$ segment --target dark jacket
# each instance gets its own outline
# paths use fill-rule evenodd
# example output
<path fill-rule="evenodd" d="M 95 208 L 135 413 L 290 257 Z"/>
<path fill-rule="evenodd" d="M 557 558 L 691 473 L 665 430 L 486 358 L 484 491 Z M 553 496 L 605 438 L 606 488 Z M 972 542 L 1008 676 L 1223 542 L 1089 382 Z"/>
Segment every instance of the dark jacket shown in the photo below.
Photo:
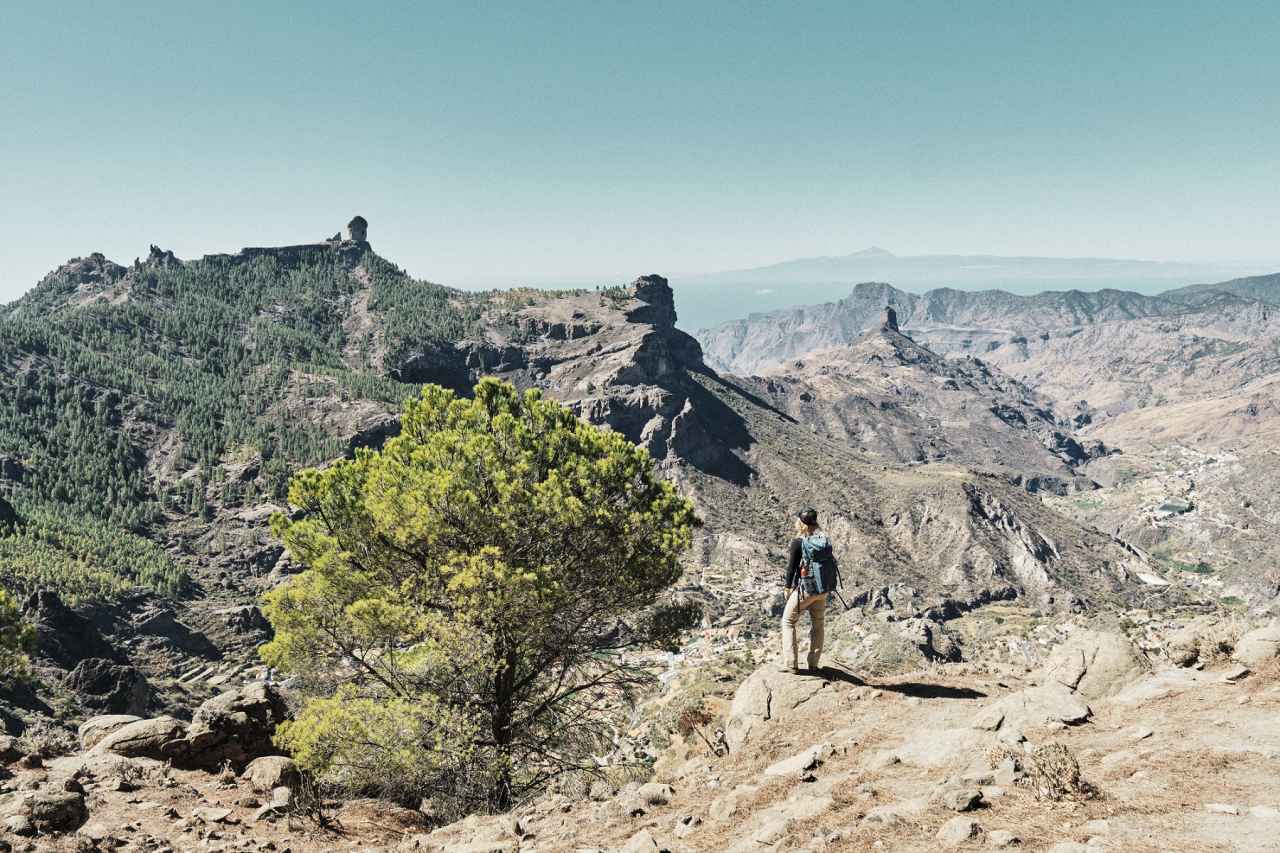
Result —
<path fill-rule="evenodd" d="M 784 587 L 788 589 L 794 588 L 798 584 L 800 566 L 802 558 L 801 538 L 795 538 L 791 543 L 789 551 L 788 564 L 784 576 Z"/>

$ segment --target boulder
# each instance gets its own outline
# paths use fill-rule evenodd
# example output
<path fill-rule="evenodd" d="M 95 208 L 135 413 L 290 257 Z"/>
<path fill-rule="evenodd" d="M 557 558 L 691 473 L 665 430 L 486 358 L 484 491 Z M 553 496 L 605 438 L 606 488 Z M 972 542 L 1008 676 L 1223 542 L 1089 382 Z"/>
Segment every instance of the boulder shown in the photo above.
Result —
<path fill-rule="evenodd" d="M 12 763 L 22 757 L 23 751 L 18 747 L 18 738 L 8 735 L 0 735 L 0 766 Z"/>
<path fill-rule="evenodd" d="M 186 723 L 171 717 L 161 717 L 137 721 L 124 725 L 99 740 L 90 752 L 99 755 L 108 753 L 128 758 L 143 757 L 161 760 L 182 758 L 186 752 L 185 736 L 187 732 Z"/>
<path fill-rule="evenodd" d="M 948 810 L 961 813 L 970 811 L 978 807 L 982 802 L 983 797 L 980 790 L 967 787 L 945 787 L 935 795 L 938 803 Z"/>
<path fill-rule="evenodd" d="M 293 795 L 290 788 L 282 786 L 271 790 L 271 800 L 259 808 L 254 814 L 252 819 L 256 822 L 266 819 L 271 819 L 288 814 L 293 802 Z"/>
<path fill-rule="evenodd" d="M 661 849 L 648 830 L 642 829 L 629 838 L 625 845 L 621 849 L 621 853 L 658 853 Z"/>
<path fill-rule="evenodd" d="M 192 766 L 217 767 L 228 761 L 240 767 L 255 758 L 274 754 L 275 750 L 272 740 L 277 725 L 287 719 L 287 707 L 282 696 L 274 686 L 262 683 L 255 683 L 216 696 L 202 704 L 195 713 L 186 738 L 187 760 Z"/>
<path fill-rule="evenodd" d="M 1087 700 L 1096 700 L 1115 695 L 1150 671 L 1150 664 L 1133 646 L 1126 637 L 1118 633 L 1088 630 L 1081 630 L 1072 634 L 1068 640 L 1053 650 L 1041 671 L 1045 682 L 1055 682 L 1077 693 Z"/>
<path fill-rule="evenodd" d="M 781 720 L 784 726 L 791 711 L 814 700 L 822 693 L 830 693 L 830 683 L 819 677 L 777 671 L 775 666 L 767 664 L 753 672 L 738 688 L 731 703 L 725 727 L 726 740 L 731 753 L 736 752 L 758 731 L 767 724 Z"/>
<path fill-rule="evenodd" d="M 984 730 L 1015 731 L 1057 723 L 1072 725 L 1084 722 L 1092 713 L 1088 704 L 1077 694 L 1062 684 L 1052 681 L 1041 686 L 1027 688 L 1004 697 L 981 711 L 975 718 L 973 726 Z"/>
<path fill-rule="evenodd" d="M 140 717 L 127 714 L 109 714 L 92 717 L 80 725 L 77 732 L 81 748 L 87 750 L 91 749 L 104 738 L 126 725 L 140 721 Z"/>
<path fill-rule="evenodd" d="M 294 760 L 286 756 L 272 755 L 257 758 L 249 763 L 243 774 L 255 791 L 268 792 L 279 787 L 296 788 L 301 779 L 301 774 Z"/>
<path fill-rule="evenodd" d="M 798 777 L 822 764 L 831 751 L 831 744 L 821 743 L 812 746 L 796 755 L 778 762 L 765 769 L 764 776 Z"/>
<path fill-rule="evenodd" d="M 1280 620 L 1275 620 L 1267 626 L 1249 632 L 1243 635 L 1236 644 L 1233 656 L 1235 660 L 1249 667 L 1258 668 L 1280 656 Z"/>
<path fill-rule="evenodd" d="M 27 816 L 21 814 L 9 815 L 4 820 L 4 826 L 7 831 L 15 836 L 24 837 L 31 836 L 36 834 L 36 828 Z"/>
<path fill-rule="evenodd" d="M 969 818 L 959 816 L 946 821 L 936 835 L 937 840 L 947 846 L 958 846 L 982 834 L 982 829 L 977 822 Z"/>
<path fill-rule="evenodd" d="M 651 806 L 668 804 L 674 797 L 674 791 L 670 785 L 654 782 L 649 782 L 640 786 L 636 793 L 636 797 L 644 804 Z"/>
<path fill-rule="evenodd" d="M 103 658 L 88 658 L 79 662 L 65 680 L 64 685 L 76 694 L 77 698 L 85 708 L 107 714 L 122 714 L 137 715 L 145 712 L 151 697 L 151 689 L 145 678 L 135 667 Z"/>
<path fill-rule="evenodd" d="M 1201 616 L 1195 618 L 1167 636 L 1165 640 L 1165 652 L 1173 663 L 1178 666 L 1188 667 L 1220 654 L 1227 654 L 1231 649 L 1219 648 L 1223 632 L 1220 626 L 1221 620 L 1214 616 Z"/>
<path fill-rule="evenodd" d="M 1022 845 L 1022 841 L 1014 832 L 1007 830 L 994 830 L 989 833 L 987 838 L 989 846 L 996 848 L 1005 848 Z"/>
<path fill-rule="evenodd" d="M 21 814 L 26 817 L 38 832 L 44 833 L 73 831 L 87 820 L 88 814 L 83 793 L 57 790 L 39 791 L 28 798 L 21 809 Z"/>

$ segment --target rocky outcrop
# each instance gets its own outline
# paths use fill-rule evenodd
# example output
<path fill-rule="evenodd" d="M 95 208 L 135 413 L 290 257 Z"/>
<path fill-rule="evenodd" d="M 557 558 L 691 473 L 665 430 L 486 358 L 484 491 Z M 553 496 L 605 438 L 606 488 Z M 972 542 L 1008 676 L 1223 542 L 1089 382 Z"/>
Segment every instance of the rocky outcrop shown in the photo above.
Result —
<path fill-rule="evenodd" d="M 140 717 L 127 714 L 111 714 L 93 717 L 85 721 L 78 727 L 77 734 L 82 749 L 90 750 L 109 735 L 117 731 L 127 725 L 141 721 Z"/>
<path fill-rule="evenodd" d="M 24 607 L 25 615 L 34 627 L 36 639 L 36 654 L 70 670 L 82 660 L 93 658 L 119 662 L 120 656 L 93 622 L 65 605 L 57 594 L 50 590 L 42 590 L 33 594 Z"/>
<path fill-rule="evenodd" d="M 975 717 L 972 724 L 973 729 L 1011 733 L 1015 739 L 1026 729 L 1054 724 L 1073 725 L 1085 722 L 1093 713 L 1088 703 L 1070 689 L 1054 681 L 1040 686 L 1029 687 L 1004 697 L 986 708 Z"/>
<path fill-rule="evenodd" d="M 73 831 L 87 820 L 88 813 L 83 792 L 44 790 L 27 796 L 22 804 L 19 814 L 27 818 L 37 833 L 59 833 Z"/>
<path fill-rule="evenodd" d="M 214 768 L 225 762 L 240 766 L 258 757 L 272 754 L 275 750 L 272 740 L 277 725 L 288 718 L 288 710 L 283 697 L 276 688 L 267 684 L 257 683 L 223 693 L 203 703 L 194 714 L 184 745 L 188 764 Z"/>
<path fill-rule="evenodd" d="M 1260 667 L 1280 658 L 1280 620 L 1276 620 L 1265 626 L 1246 633 L 1241 636 L 1234 649 L 1233 658 L 1249 667 Z"/>
<path fill-rule="evenodd" d="M 804 707 L 804 714 L 820 714 L 838 707 L 856 687 L 849 678 L 827 678 L 820 672 L 798 674 L 781 670 L 774 664 L 766 664 L 756 670 L 739 686 L 732 699 L 725 722 L 725 736 L 731 753 L 743 748 L 750 740 L 768 737 L 768 732 L 784 729 L 793 722 L 798 709 Z"/>
<path fill-rule="evenodd" d="M 151 689 L 146 679 L 134 666 L 116 663 L 110 660 L 99 658 L 91 658 L 80 661 L 67 677 L 63 685 L 75 693 L 82 706 L 88 710 L 106 714 L 140 714 L 145 712 L 151 699 Z"/>
<path fill-rule="evenodd" d="M 1042 671 L 1044 680 L 1059 684 L 1075 692 L 1088 702 L 1116 695 L 1150 671 L 1150 664 L 1123 635 L 1112 632 L 1081 630 L 1074 633 L 1063 643 L 1053 650 Z"/>
<path fill-rule="evenodd" d="M 95 755 L 111 754 L 125 758 L 150 758 L 160 760 L 183 759 L 188 753 L 189 749 L 185 739 L 187 732 L 186 723 L 171 717 L 159 717 L 125 724 L 99 739 L 89 752 Z"/>

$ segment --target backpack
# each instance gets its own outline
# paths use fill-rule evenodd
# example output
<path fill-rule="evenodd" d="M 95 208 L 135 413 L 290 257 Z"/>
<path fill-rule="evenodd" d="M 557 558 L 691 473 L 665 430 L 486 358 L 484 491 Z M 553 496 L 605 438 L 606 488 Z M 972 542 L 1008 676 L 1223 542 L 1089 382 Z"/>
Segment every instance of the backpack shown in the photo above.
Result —
<path fill-rule="evenodd" d="M 834 592 L 840 583 L 839 568 L 830 541 L 824 532 L 819 531 L 800 539 L 801 549 L 800 577 L 798 583 L 801 597 Z"/>

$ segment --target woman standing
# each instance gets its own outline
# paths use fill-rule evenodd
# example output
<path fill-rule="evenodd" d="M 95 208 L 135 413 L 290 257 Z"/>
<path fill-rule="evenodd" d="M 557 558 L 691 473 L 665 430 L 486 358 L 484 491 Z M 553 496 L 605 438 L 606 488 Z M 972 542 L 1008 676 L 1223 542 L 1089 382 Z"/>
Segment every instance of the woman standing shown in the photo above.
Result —
<path fill-rule="evenodd" d="M 791 542 L 788 564 L 784 582 L 787 598 L 782 624 L 783 671 L 799 672 L 796 624 L 801 614 L 808 611 L 810 621 L 810 637 L 807 663 L 810 671 L 817 671 L 824 642 L 824 626 L 829 580 L 822 575 L 829 574 L 834 564 L 829 539 L 819 528 L 816 509 L 808 508 L 798 513 L 795 523 L 796 538 Z M 822 571 L 824 561 L 830 564 L 826 572 Z"/>

